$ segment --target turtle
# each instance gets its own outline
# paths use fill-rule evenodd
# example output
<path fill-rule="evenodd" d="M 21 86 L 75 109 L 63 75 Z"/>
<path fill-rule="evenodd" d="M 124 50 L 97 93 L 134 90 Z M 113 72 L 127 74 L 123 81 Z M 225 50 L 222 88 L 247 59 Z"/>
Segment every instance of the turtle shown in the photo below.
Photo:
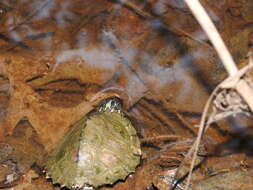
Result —
<path fill-rule="evenodd" d="M 108 184 L 112 185 L 120 180 L 125 180 L 127 176 L 134 172 L 136 168 L 139 164 L 141 159 L 141 153 L 140 142 L 135 129 L 128 118 L 125 115 L 122 110 L 122 104 L 120 99 L 115 97 L 104 100 L 95 111 L 93 111 L 71 126 L 70 130 L 64 138 L 62 139 L 48 159 L 45 165 L 46 177 L 52 179 L 53 184 L 60 184 L 61 187 L 66 187 L 70 189 L 90 189 L 99 187 Z"/>

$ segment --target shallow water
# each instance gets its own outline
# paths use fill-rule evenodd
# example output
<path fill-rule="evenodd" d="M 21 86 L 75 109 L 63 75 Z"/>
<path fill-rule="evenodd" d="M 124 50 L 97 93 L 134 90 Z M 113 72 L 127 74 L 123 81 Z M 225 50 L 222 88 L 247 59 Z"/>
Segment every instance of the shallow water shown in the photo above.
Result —
<path fill-rule="evenodd" d="M 25 159 L 24 151 L 29 154 L 33 147 L 28 136 L 41 146 L 41 154 L 46 154 L 53 150 L 59 141 L 67 132 L 70 126 L 98 105 L 100 101 L 108 97 L 117 96 L 123 100 L 124 110 L 136 128 L 139 136 L 142 140 L 151 137 L 158 139 L 143 143 L 143 162 L 133 177 L 115 185 L 113 189 L 144 189 L 153 186 L 158 186 L 162 189 L 168 187 L 168 182 L 163 180 L 158 176 L 168 176 L 172 167 L 176 168 L 180 163 L 189 147 L 181 143 L 184 138 L 192 139 L 196 136 L 197 128 L 204 104 L 212 90 L 221 80 L 225 78 L 226 74 L 212 46 L 186 6 L 180 1 L 169 0 L 139 1 L 131 1 L 124 4 L 120 1 L 100 0 L 96 1 L 68 0 L 34 0 L 28 1 L 2 0 L 0 4 L 0 135 L 0 141 L 6 142 L 15 147 L 20 137 L 16 131 L 20 129 L 24 137 L 24 146 L 14 156 L 17 161 Z M 211 126 L 204 139 L 204 143 L 210 156 L 196 172 L 195 180 L 206 178 L 215 173 L 226 170 L 231 171 L 243 168 L 250 170 L 252 163 L 251 158 L 252 150 L 248 148 L 251 144 L 251 117 L 239 115 Z M 212 1 L 202 0 L 203 5 L 207 7 L 211 16 L 240 67 L 239 60 L 243 60 L 249 49 L 248 43 L 250 40 L 248 36 L 252 31 L 252 13 L 249 8 L 253 6 L 250 1 Z M 21 162 L 20 167 L 27 168 L 21 171 L 27 173 L 33 162 L 42 167 L 44 161 L 35 157 L 31 162 Z M 33 187 L 40 188 L 36 183 L 47 185 L 52 188 L 41 176 L 39 183 L 34 181 Z M 180 137 L 175 141 L 165 136 L 174 135 Z M 171 149 L 172 142 L 180 146 L 175 146 Z M 30 127 L 25 128 L 23 122 Z M 147 171 L 151 171 L 150 175 L 146 175 Z M 16 186 L 17 190 L 22 187 Z"/>

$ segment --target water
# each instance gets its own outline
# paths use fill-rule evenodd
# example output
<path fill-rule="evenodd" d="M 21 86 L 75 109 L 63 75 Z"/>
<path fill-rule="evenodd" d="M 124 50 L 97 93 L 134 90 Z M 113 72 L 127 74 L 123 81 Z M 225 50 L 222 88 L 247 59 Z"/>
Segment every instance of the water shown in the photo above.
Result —
<path fill-rule="evenodd" d="M 7 136 L 11 136 L 19 121 L 28 120 L 40 138 L 39 143 L 44 146 L 47 152 L 51 151 L 68 130 L 70 126 L 99 104 L 104 99 L 111 96 L 117 96 L 123 100 L 125 111 L 134 124 L 141 139 L 171 135 L 192 139 L 196 136 L 197 128 L 204 104 L 212 90 L 226 75 L 214 50 L 198 24 L 182 1 L 177 0 L 165 1 L 141 1 L 131 2 L 103 0 L 94 1 L 90 0 L 29 0 L 2 0 L 0 4 L 0 96 L 0 141 L 6 141 Z M 248 51 L 247 36 L 250 32 L 250 21 L 245 3 L 251 7 L 251 2 L 245 2 L 240 6 L 246 9 L 244 13 L 238 6 L 224 1 L 211 2 L 203 1 L 218 28 L 237 61 L 244 57 Z M 239 162 L 245 159 L 250 166 L 252 160 L 242 152 L 229 157 L 219 157 L 214 150 L 219 144 L 229 145 L 228 149 L 234 151 L 231 132 L 251 125 L 251 119 L 242 119 L 236 123 L 228 120 L 214 125 L 209 130 L 204 139 L 208 150 L 214 154 L 202 169 L 200 173 L 208 169 L 218 172 L 226 168 L 240 169 Z M 160 180 L 159 175 L 167 175 L 171 165 L 167 163 L 162 163 L 163 167 L 157 169 L 163 156 L 172 140 L 166 139 L 144 144 L 143 164 L 138 170 L 136 175 L 128 179 L 127 183 L 120 183 L 114 186 L 127 189 L 129 184 L 134 183 L 136 189 L 144 189 Z M 182 150 L 174 150 L 174 155 L 167 155 L 166 159 L 175 167 L 180 163 Z M 155 171 L 151 176 L 142 174 L 148 169 Z M 209 176 L 202 174 L 196 175 L 198 179 Z M 235 13 L 237 9 L 242 12 L 239 16 Z"/>

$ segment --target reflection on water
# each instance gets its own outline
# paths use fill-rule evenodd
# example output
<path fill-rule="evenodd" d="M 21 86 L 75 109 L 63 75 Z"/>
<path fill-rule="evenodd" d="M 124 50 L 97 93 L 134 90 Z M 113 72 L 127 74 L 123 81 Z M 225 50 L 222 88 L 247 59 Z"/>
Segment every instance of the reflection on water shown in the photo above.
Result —
<path fill-rule="evenodd" d="M 189 65 L 194 57 L 189 56 L 191 52 L 184 49 L 187 45 L 181 35 L 172 31 L 162 22 L 167 15 L 166 10 L 157 17 L 152 17 L 153 21 L 146 18 L 132 10 L 135 6 L 130 7 L 125 7 L 116 2 L 106 1 L 100 1 L 97 3 L 90 1 L 49 0 L 45 1 L 15 1 L 7 0 L 1 3 L 2 14 L 1 17 L 1 22 L 0 37 L 1 52 L 17 52 L 24 51 L 43 52 L 47 55 L 54 56 L 56 60 L 54 65 L 53 72 L 63 62 L 76 58 L 86 61 L 76 64 L 90 64 L 95 67 L 106 68 L 114 72 L 119 71 L 120 75 L 128 76 L 128 81 L 124 88 L 130 93 L 135 93 L 137 85 L 143 85 L 147 88 L 152 87 L 147 83 L 151 82 L 153 87 L 162 88 L 176 82 L 177 86 L 181 85 L 179 94 L 175 101 L 179 102 L 187 96 L 189 96 L 191 88 L 193 88 L 191 74 L 196 69 Z M 156 14 L 158 8 L 168 9 L 169 5 L 159 0 L 150 10 L 148 3 L 136 4 L 141 8 L 152 11 Z M 171 6 L 181 9 L 185 12 L 187 8 L 180 2 L 174 2 Z M 118 70 L 122 63 L 126 68 Z M 141 95 L 129 95 L 138 97 Z M 196 103 L 198 100 L 192 100 Z M 154 24 L 154 21 L 159 24 Z M 201 57 L 200 52 L 198 57 Z M 197 50 L 194 55 L 199 51 Z"/>

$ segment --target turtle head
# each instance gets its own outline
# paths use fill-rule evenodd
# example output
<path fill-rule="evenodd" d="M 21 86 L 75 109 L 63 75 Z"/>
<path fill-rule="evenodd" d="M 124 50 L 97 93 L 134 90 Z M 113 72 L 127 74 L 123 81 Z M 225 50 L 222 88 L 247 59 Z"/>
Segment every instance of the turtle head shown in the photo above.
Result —
<path fill-rule="evenodd" d="M 99 112 L 103 112 L 107 111 L 112 112 L 121 112 L 122 106 L 122 102 L 119 98 L 115 97 L 113 97 L 103 100 L 99 107 Z"/>

